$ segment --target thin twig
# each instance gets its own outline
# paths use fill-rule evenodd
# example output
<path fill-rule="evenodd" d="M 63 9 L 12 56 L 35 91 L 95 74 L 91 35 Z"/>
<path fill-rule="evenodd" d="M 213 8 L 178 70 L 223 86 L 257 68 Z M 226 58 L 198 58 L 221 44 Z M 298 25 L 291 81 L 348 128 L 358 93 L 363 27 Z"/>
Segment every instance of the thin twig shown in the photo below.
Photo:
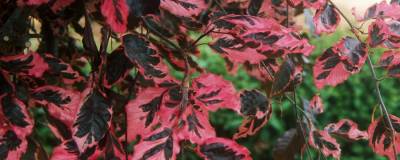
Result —
<path fill-rule="evenodd" d="M 196 46 L 197 43 L 203 38 L 209 34 L 215 29 L 213 28 L 212 28 L 200 36 L 193 42 L 191 46 Z"/>
<path fill-rule="evenodd" d="M 369 66 L 371 74 L 375 84 L 375 89 L 377 93 L 378 99 L 379 100 L 381 113 L 382 113 L 385 120 L 384 123 L 390 130 L 391 132 L 392 143 L 394 144 L 395 138 L 395 131 L 393 126 L 388 112 L 383 99 L 382 96 L 380 89 L 380 81 L 378 78 L 371 59 L 369 53 L 367 55 L 367 62 Z M 361 38 L 359 36 L 355 31 L 357 29 L 337 6 L 330 0 L 328 0 L 331 5 L 336 9 L 345 20 L 350 27 L 352 32 L 360 42 L 362 42 Z M 397 155 L 395 145 L 392 145 L 393 147 L 394 152 L 395 156 L 394 156 L 396 160 L 397 160 Z"/>
<path fill-rule="evenodd" d="M 176 50 L 180 50 L 180 47 L 179 47 L 174 43 L 170 40 L 164 36 L 157 30 L 153 28 L 145 18 L 142 18 L 143 21 L 147 29 L 149 30 L 158 37 L 162 40 L 169 44 L 170 45 Z"/>

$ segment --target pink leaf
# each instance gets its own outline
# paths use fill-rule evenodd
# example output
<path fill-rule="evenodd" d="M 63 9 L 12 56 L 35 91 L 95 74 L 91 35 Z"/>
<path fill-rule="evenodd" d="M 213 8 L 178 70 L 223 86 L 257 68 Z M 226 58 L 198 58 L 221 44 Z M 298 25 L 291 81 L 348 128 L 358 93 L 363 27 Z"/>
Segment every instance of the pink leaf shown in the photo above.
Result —
<path fill-rule="evenodd" d="M 379 19 L 372 23 L 369 27 L 369 32 L 368 41 L 371 46 L 375 47 L 383 44 L 385 46 L 384 47 L 392 49 L 396 48 L 400 48 L 400 41 L 399 43 L 400 35 L 400 30 L 399 25 L 400 27 L 400 21 L 394 20 L 385 20 Z"/>
<path fill-rule="evenodd" d="M 35 102 L 39 103 L 39 104 L 47 106 L 47 111 L 48 109 L 49 114 L 56 118 L 69 127 L 72 127 L 73 122 L 79 106 L 81 99 L 81 95 L 79 92 L 72 90 L 68 90 L 60 87 L 54 86 L 43 86 L 38 88 L 37 88 L 32 92 L 31 96 Z"/>
<path fill-rule="evenodd" d="M 191 106 L 187 106 L 191 108 L 187 108 L 183 114 L 180 119 L 183 120 L 184 124 L 183 127 L 178 129 L 174 130 L 174 132 L 177 132 L 177 136 L 179 140 L 188 140 L 193 143 L 195 144 L 199 144 L 200 143 L 205 139 L 209 138 L 216 137 L 216 134 L 214 129 L 211 125 L 209 121 L 208 115 L 208 111 L 204 110 L 200 111 L 195 109 Z"/>
<path fill-rule="evenodd" d="M 380 2 L 382 3 L 377 3 L 368 8 L 363 17 L 358 17 L 356 14 L 357 19 L 360 21 L 365 21 L 371 19 L 382 18 L 386 18 L 399 19 L 400 17 L 400 12 L 397 11 L 400 9 L 400 5 L 395 3 L 389 4 L 385 1 Z M 353 14 L 355 14 L 354 12 Z"/>
<path fill-rule="evenodd" d="M 43 58 L 48 65 L 49 67 L 48 73 L 49 71 L 51 75 L 52 74 L 58 75 L 62 77 L 62 81 L 66 84 L 74 84 L 74 83 L 83 81 L 84 79 L 80 74 L 79 72 L 74 70 L 70 64 L 66 63 L 60 59 L 55 57 L 54 56 L 49 54 L 45 54 Z"/>
<path fill-rule="evenodd" d="M 316 149 L 321 150 L 325 157 L 326 156 L 332 156 L 336 159 L 340 159 L 341 150 L 339 145 L 334 138 L 329 135 L 328 131 L 322 130 L 323 131 L 317 130 L 312 130 L 314 131 L 310 131 L 309 138 L 309 145 Z"/>
<path fill-rule="evenodd" d="M 346 37 L 338 43 L 332 47 L 327 49 L 317 60 L 313 68 L 314 74 L 314 81 L 317 88 L 320 89 L 327 85 L 334 86 L 343 82 L 351 75 L 359 72 L 365 61 L 367 57 L 366 45 L 351 37 Z"/>
<path fill-rule="evenodd" d="M 309 7 L 317 9 L 321 8 L 327 4 L 327 0 L 303 0 L 303 3 L 305 7 Z"/>
<path fill-rule="evenodd" d="M 322 100 L 319 95 L 315 95 L 315 97 L 314 95 L 310 102 L 310 108 L 312 111 L 313 112 L 319 114 L 323 112 L 324 112 L 324 107 L 322 101 Z"/>
<path fill-rule="evenodd" d="M 157 123 L 159 119 L 158 112 L 161 107 L 164 94 L 167 90 L 164 88 L 146 88 L 139 91 L 137 97 L 126 105 L 125 108 L 127 115 L 127 121 L 128 141 L 135 140 L 137 135 L 143 136 L 148 135 L 151 131 L 152 127 Z"/>
<path fill-rule="evenodd" d="M 180 150 L 180 147 L 175 135 L 173 134 L 171 129 L 169 128 L 160 128 L 150 133 L 145 137 L 136 145 L 135 144 L 134 151 L 135 151 L 132 159 L 136 160 L 137 159 L 155 160 L 166 159 L 164 160 L 172 159 L 176 159 L 178 154 Z"/>
<path fill-rule="evenodd" d="M 46 3 L 48 3 L 49 0 L 18 0 L 17 2 L 18 6 L 21 6 L 19 7 L 26 5 L 40 5 Z"/>
<path fill-rule="evenodd" d="M 27 54 L 22 53 L 17 55 L 4 56 L 0 57 L 0 60 L 3 64 L 3 69 L 8 70 L 6 71 L 17 73 L 23 75 L 34 76 L 32 77 L 38 78 L 42 77 L 43 73 L 49 69 L 49 66 L 39 54 L 35 52 L 30 52 Z"/>
<path fill-rule="evenodd" d="M 59 12 L 60 11 L 66 7 L 72 4 L 75 0 L 56 0 L 52 3 L 51 8 L 51 10 L 55 13 Z"/>
<path fill-rule="evenodd" d="M 219 76 L 212 74 L 204 74 L 193 80 L 193 88 L 195 92 L 194 97 L 197 104 L 207 110 L 214 111 L 220 108 L 227 108 L 239 112 L 240 108 L 239 96 L 236 91 L 233 85 L 228 81 Z"/>
<path fill-rule="evenodd" d="M 172 13 L 173 14 L 182 17 L 190 17 L 199 15 L 200 13 L 208 7 L 204 0 L 161 0 L 160 7 L 161 8 Z"/>
<path fill-rule="evenodd" d="M 335 32 L 336 28 L 340 22 L 340 16 L 337 12 L 335 8 L 330 4 L 327 4 L 327 5 L 317 10 L 315 15 L 313 19 L 316 30 L 314 31 L 318 34 L 320 34 L 324 32 L 329 33 Z"/>
<path fill-rule="evenodd" d="M 244 147 L 238 144 L 234 141 L 229 139 L 221 138 L 210 138 L 208 139 L 204 139 L 203 143 L 199 144 L 197 148 L 196 149 L 197 153 L 202 157 L 207 160 L 229 159 L 242 160 L 251 160 L 250 153 L 247 148 Z"/>
<path fill-rule="evenodd" d="M 251 90 L 253 91 L 243 91 L 240 96 L 241 105 L 240 112 L 244 117 L 244 119 L 237 133 L 236 132 L 233 138 L 236 139 L 246 137 L 252 135 L 256 133 L 267 123 L 271 116 L 272 111 L 272 107 L 270 102 L 267 98 L 266 96 L 255 90 Z"/>
<path fill-rule="evenodd" d="M 129 12 L 129 10 L 125 0 L 104 0 L 101 6 L 101 11 L 107 22 L 110 26 L 115 32 L 122 33 L 126 31 L 127 25 L 127 20 Z"/>
<path fill-rule="evenodd" d="M 373 151 L 378 154 L 383 156 L 387 156 L 390 160 L 394 160 L 397 155 L 395 155 L 395 153 L 399 154 L 400 152 L 400 118 L 397 117 L 393 115 L 389 115 L 390 119 L 395 130 L 394 131 L 394 136 L 393 134 L 394 139 L 392 139 L 392 134 L 389 128 L 387 123 L 382 116 L 379 119 L 372 121 L 368 128 L 369 144 Z"/>
<path fill-rule="evenodd" d="M 354 122 L 351 120 L 347 119 L 343 119 L 336 123 L 332 123 L 327 125 L 324 130 L 327 130 L 329 133 L 338 135 L 350 140 L 362 140 L 360 139 L 366 140 L 368 139 L 368 135 L 366 131 L 362 131 L 358 129 L 358 125 Z"/>

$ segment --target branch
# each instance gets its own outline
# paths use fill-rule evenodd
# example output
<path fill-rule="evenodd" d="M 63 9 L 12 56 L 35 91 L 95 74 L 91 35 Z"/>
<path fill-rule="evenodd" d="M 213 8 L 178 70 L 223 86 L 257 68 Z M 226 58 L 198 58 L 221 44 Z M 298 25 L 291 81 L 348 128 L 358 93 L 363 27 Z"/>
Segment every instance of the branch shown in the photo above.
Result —
<path fill-rule="evenodd" d="M 378 99 L 379 100 L 381 113 L 382 113 L 385 120 L 386 121 L 384 121 L 387 128 L 388 126 L 391 132 L 391 137 L 393 141 L 395 140 L 394 135 L 395 137 L 395 131 L 390 118 L 389 116 L 389 112 L 388 112 L 383 99 L 382 96 L 380 89 L 380 80 L 377 76 L 375 69 L 369 54 L 367 54 L 367 62 L 369 66 L 371 74 L 375 84 L 375 89 L 377 93 Z M 356 31 L 357 29 L 344 14 L 331 0 L 328 0 L 331 5 L 336 9 L 345 20 L 350 27 L 352 32 L 360 42 L 362 42 L 361 38 L 359 36 Z M 395 145 L 393 145 L 394 152 L 395 156 L 394 156 L 396 160 L 397 160 L 397 155 Z"/>

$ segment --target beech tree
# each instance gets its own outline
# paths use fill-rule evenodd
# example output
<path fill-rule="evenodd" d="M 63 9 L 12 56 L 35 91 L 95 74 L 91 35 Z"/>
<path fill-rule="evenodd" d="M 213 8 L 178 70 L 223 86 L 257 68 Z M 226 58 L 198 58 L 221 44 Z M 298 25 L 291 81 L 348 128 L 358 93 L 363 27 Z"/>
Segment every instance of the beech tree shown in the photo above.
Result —
<path fill-rule="evenodd" d="M 380 91 L 380 78 L 376 73 L 376 69 L 387 70 L 387 77 L 400 78 L 400 72 L 400 0 L 383 1 L 368 8 L 364 15 L 354 15 L 358 22 L 351 22 L 331 0 L 88 0 L 4 0 L 0 2 L 0 123 L 0 159 L 178 159 L 185 143 L 202 158 L 211 160 L 228 159 L 252 159 L 249 150 L 235 141 L 256 134 L 260 129 L 267 125 L 272 113 L 272 103 L 286 98 L 295 105 L 297 129 L 288 130 L 278 141 L 274 150 L 274 159 L 293 159 L 296 154 L 307 159 L 313 159 L 310 150 L 316 150 L 325 156 L 340 159 L 341 149 L 337 139 L 343 138 L 352 141 L 368 141 L 370 147 L 375 153 L 394 160 L 400 152 L 400 119 L 387 110 Z M 375 88 L 376 99 L 381 115 L 372 120 L 368 128 L 359 128 L 355 120 L 341 119 L 322 128 L 318 128 L 313 117 L 324 112 L 323 103 L 317 92 L 307 105 L 297 104 L 296 87 L 302 84 L 305 70 L 304 65 L 315 48 L 293 20 L 294 16 L 301 14 L 305 8 L 315 11 L 313 19 L 316 34 L 324 35 L 333 33 L 341 21 L 350 27 L 352 35 L 347 35 L 318 56 L 311 70 L 316 88 L 323 90 L 325 86 L 338 86 L 353 75 L 359 73 L 364 65 L 368 65 Z M 256 90 L 236 90 L 232 83 L 221 76 L 206 71 L 197 64 L 195 58 L 200 55 L 198 45 L 208 45 L 225 60 L 229 71 L 235 72 L 239 66 L 244 66 L 249 73 L 263 83 L 263 87 Z M 209 120 L 209 113 L 221 109 L 233 110 L 244 119 L 236 134 L 229 138 L 219 137 Z M 61 143 L 48 156 L 32 135 L 38 122 L 46 124 Z M 370 48 L 383 47 L 385 51 L 377 62 L 372 61 Z M 30 109 L 39 107 L 44 109 L 46 121 L 33 117 Z M 363 31 L 357 24 L 371 22 L 367 31 Z M 183 78 L 172 77 L 171 70 L 183 73 Z M 200 43 L 204 37 L 212 37 L 212 42 L 205 44 Z M 95 26 L 100 26 L 101 30 L 94 30 Z M 33 42 L 37 42 L 37 48 L 33 47 Z M 198 37 L 189 33 L 199 33 Z"/>

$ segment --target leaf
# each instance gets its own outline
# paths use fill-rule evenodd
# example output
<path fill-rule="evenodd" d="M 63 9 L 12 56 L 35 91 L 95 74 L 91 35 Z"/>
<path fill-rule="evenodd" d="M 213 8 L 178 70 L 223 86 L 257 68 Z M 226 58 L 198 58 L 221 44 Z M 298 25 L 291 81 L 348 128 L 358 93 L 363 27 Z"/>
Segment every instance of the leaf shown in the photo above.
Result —
<path fill-rule="evenodd" d="M 236 91 L 233 85 L 228 81 L 219 76 L 212 74 L 202 74 L 197 78 L 193 80 L 193 89 L 195 92 L 194 97 L 195 103 L 206 110 L 212 111 L 216 111 L 220 108 L 227 108 L 239 112 L 240 108 L 239 96 Z"/>
<path fill-rule="evenodd" d="M 229 139 L 221 138 L 210 138 L 204 140 L 203 143 L 199 144 L 196 149 L 197 153 L 203 158 L 207 160 L 232 159 L 239 160 L 251 160 L 250 153 L 247 148 L 241 146 L 234 141 Z"/>
<path fill-rule="evenodd" d="M 393 3 L 395 4 L 389 4 L 385 1 L 380 2 L 382 3 L 377 3 L 368 8 L 365 13 L 363 17 L 358 17 L 357 15 L 357 19 L 360 21 L 365 21 L 370 19 L 385 18 L 399 19 L 400 17 L 400 13 L 398 12 L 396 12 L 400 9 L 400 5 Z"/>
<path fill-rule="evenodd" d="M 32 125 L 29 119 L 28 112 L 27 112 L 25 104 L 21 101 L 8 94 L 9 95 L 2 96 L 0 100 L 1 100 L 1 105 L 2 113 L 9 122 L 13 125 L 23 128 L 27 127 L 31 128 L 33 126 Z"/>
<path fill-rule="evenodd" d="M 48 72 L 54 76 L 54 75 L 58 75 L 62 77 L 62 81 L 66 84 L 72 84 L 83 81 L 84 79 L 79 73 L 79 72 L 74 70 L 71 65 L 62 61 L 62 60 L 55 57 L 49 54 L 45 54 L 43 58 L 44 58 L 44 61 L 48 64 L 49 68 Z"/>
<path fill-rule="evenodd" d="M 124 36 L 123 37 L 123 44 L 125 48 L 125 54 L 131 61 L 132 62 L 138 65 L 139 69 L 139 71 L 150 78 L 158 78 L 160 79 L 166 77 L 167 67 L 163 63 L 160 56 L 159 55 L 156 50 L 152 48 L 153 46 L 146 40 L 144 38 L 137 35 L 132 34 L 128 34 Z"/>
<path fill-rule="evenodd" d="M 52 1 L 51 8 L 51 10 L 55 13 L 59 12 L 66 7 L 70 5 L 74 2 L 76 1 L 74 0 L 54 0 L 56 1 Z"/>
<path fill-rule="evenodd" d="M 326 0 L 303 0 L 303 3 L 305 7 L 309 7 L 317 9 L 322 8 L 324 5 L 325 7 L 328 1 Z"/>
<path fill-rule="evenodd" d="M 164 88 L 157 88 L 146 88 L 138 92 L 137 97 L 133 100 L 129 101 L 129 102 L 125 107 L 126 112 L 127 116 L 127 133 L 128 141 L 134 141 L 138 135 L 143 136 L 148 135 L 152 131 L 152 127 L 158 122 L 159 118 L 158 113 L 161 107 L 164 94 L 167 90 Z"/>
<path fill-rule="evenodd" d="M 289 58 L 287 58 L 281 65 L 278 70 L 275 74 L 272 83 L 271 95 L 275 95 L 279 94 L 283 92 L 292 84 L 296 84 L 298 79 L 302 77 L 302 67 L 297 65 Z"/>
<path fill-rule="evenodd" d="M 259 131 L 268 121 L 271 116 L 272 110 L 271 104 L 267 97 L 255 90 L 250 90 L 252 91 L 244 91 L 240 94 L 240 98 L 241 104 L 240 113 L 244 116 L 245 116 L 243 121 L 238 131 L 233 137 L 233 139 L 236 139 L 253 135 Z"/>
<path fill-rule="evenodd" d="M 372 121 L 368 128 L 369 144 L 373 151 L 378 154 L 384 156 L 388 157 L 388 159 L 393 160 L 394 160 L 397 155 L 395 155 L 395 153 L 399 154 L 400 152 L 400 118 L 397 117 L 393 115 L 389 115 L 392 125 L 394 129 L 394 141 L 392 138 L 392 134 L 388 126 L 388 122 L 382 117 Z"/>
<path fill-rule="evenodd" d="M 0 130 L 0 159 L 20 159 L 22 155 L 26 152 L 27 146 L 27 142 L 26 138 L 31 134 L 34 122 L 29 116 L 28 112 L 24 103 L 12 95 L 8 94 L 9 95 L 4 95 L 0 97 L 1 105 L 1 115 L 0 120 L 3 124 Z"/>
<path fill-rule="evenodd" d="M 332 123 L 327 125 L 324 130 L 328 131 L 330 134 L 334 134 L 345 138 L 349 140 L 354 140 L 352 141 L 361 140 L 366 140 L 368 139 L 368 135 L 366 131 L 362 131 L 358 129 L 358 125 L 354 122 L 352 120 L 346 119 L 341 119 L 340 121 L 336 123 Z"/>
<path fill-rule="evenodd" d="M 225 57 L 226 57 L 234 63 L 243 63 L 248 62 L 252 64 L 258 63 L 261 60 L 266 58 L 265 56 L 256 52 L 254 48 L 251 47 L 253 46 L 248 46 L 244 41 L 239 38 L 234 37 L 232 36 L 226 35 L 218 39 L 214 42 L 210 44 L 210 47 L 216 51 L 216 52 L 220 53 Z"/>
<path fill-rule="evenodd" d="M 274 145 L 272 153 L 273 153 L 274 160 L 290 160 L 295 159 L 295 155 L 302 152 L 305 146 L 305 140 L 301 133 L 302 132 L 298 129 L 293 128 L 288 130 L 282 135 L 282 136 L 278 138 Z"/>
<path fill-rule="evenodd" d="M 139 17 L 143 16 L 147 14 L 152 14 L 157 13 L 159 12 L 160 0 L 126 0 L 130 10 L 130 14 L 132 14 L 132 16 Z"/>
<path fill-rule="evenodd" d="M 379 19 L 372 23 L 369 27 L 368 41 L 371 46 L 376 47 L 380 45 L 382 45 L 387 48 L 393 49 L 396 48 L 400 48 L 400 40 L 399 42 L 400 34 L 400 21 L 394 20 L 390 20 L 386 21 L 381 19 Z"/>
<path fill-rule="evenodd" d="M 0 96 L 1 96 L 5 94 L 9 94 L 14 92 L 14 85 L 10 82 L 9 77 L 9 75 L 2 70 L 0 70 Z"/>
<path fill-rule="evenodd" d="M 263 4 L 267 2 L 264 2 L 264 0 L 250 0 L 250 1 L 247 12 L 250 14 L 248 15 L 257 16 L 258 13 L 261 9 Z"/>
<path fill-rule="evenodd" d="M 81 102 L 81 96 L 79 92 L 72 90 L 65 89 L 60 87 L 47 85 L 49 86 L 43 86 L 36 89 L 32 91 L 31 96 L 34 101 L 42 105 L 47 106 L 47 110 L 49 114 L 61 121 L 67 126 L 72 128 L 73 123 Z"/>
<path fill-rule="evenodd" d="M 54 148 L 50 159 L 52 160 L 67 159 L 78 159 L 79 155 L 79 151 L 77 145 L 74 140 L 68 140 L 70 141 L 65 141 L 61 144 L 58 146 L 57 146 Z"/>
<path fill-rule="evenodd" d="M 160 7 L 161 8 L 172 13 L 172 14 L 176 15 L 180 17 L 190 17 L 199 15 L 202 11 L 207 9 L 208 7 L 204 0 L 161 0 Z"/>
<path fill-rule="evenodd" d="M 309 142 L 308 142 L 312 147 L 321 151 L 326 157 L 331 156 L 332 156 L 336 159 L 340 159 L 340 156 L 341 152 L 340 145 L 335 141 L 337 140 L 333 138 L 329 135 L 328 131 L 322 130 L 311 130 L 309 134 Z"/>
<path fill-rule="evenodd" d="M 324 107 L 322 101 L 322 100 L 319 95 L 314 95 L 312 99 L 311 99 L 309 103 L 309 107 L 313 113 L 320 114 L 324 112 Z"/>
<path fill-rule="evenodd" d="M 105 96 L 98 88 L 90 89 L 90 88 L 85 91 L 86 95 L 84 99 L 80 104 L 79 111 L 75 119 L 73 126 L 74 140 L 77 142 L 79 150 L 82 152 L 96 143 L 102 139 L 108 130 L 112 114 L 110 103 L 108 99 Z"/>
<path fill-rule="evenodd" d="M 214 28 L 214 33 L 210 34 L 214 39 L 214 41 L 210 43 L 210 47 L 234 63 L 241 63 L 248 62 L 252 64 L 256 64 L 272 56 L 278 56 L 288 54 L 303 54 L 307 56 L 311 53 L 314 47 L 309 44 L 306 39 L 300 37 L 294 30 L 283 27 L 274 20 L 270 19 L 251 16 L 229 14 L 225 16 L 220 17 L 211 23 L 210 27 Z"/>
<path fill-rule="evenodd" d="M 134 150 L 135 152 L 133 156 L 133 159 L 166 159 L 164 160 L 176 159 L 178 154 L 180 150 L 180 147 L 178 142 L 175 137 L 170 128 L 160 128 L 147 135 L 149 136 L 144 137 L 136 146 L 135 144 Z"/>
<path fill-rule="evenodd" d="M 253 90 L 249 91 L 243 91 L 240 95 L 240 99 L 241 105 L 240 112 L 242 115 L 249 116 L 255 116 L 259 118 L 260 118 L 267 114 L 270 110 L 270 103 L 266 96 L 265 96 L 258 91 L 256 90 Z"/>
<path fill-rule="evenodd" d="M 117 138 L 112 132 L 109 132 L 103 139 L 98 146 L 98 151 L 97 149 L 98 154 L 96 156 L 96 152 L 95 155 L 91 157 L 93 158 L 96 159 L 121 159 L 119 160 L 125 159 L 125 154 L 123 150 L 122 146 L 119 142 Z"/>
<path fill-rule="evenodd" d="M 24 152 L 25 154 L 27 147 L 27 142 L 24 137 L 18 135 L 15 131 L 11 130 L 7 130 L 6 128 L 2 128 L 2 130 L 0 133 L 1 137 L 0 144 L 0 159 L 20 159 Z"/>
<path fill-rule="evenodd" d="M 318 34 L 320 34 L 324 32 L 329 33 L 333 33 L 336 29 L 338 25 L 340 22 L 340 16 L 337 12 L 335 8 L 330 4 L 325 5 L 327 6 L 321 8 L 317 10 L 315 15 L 313 19 L 315 27 L 316 30 L 314 31 Z"/>
<path fill-rule="evenodd" d="M 206 110 L 197 110 L 192 106 L 187 106 L 190 108 L 187 108 L 183 114 L 179 119 L 181 119 L 183 124 L 182 128 L 173 131 L 177 133 L 178 140 L 188 140 L 194 144 L 198 144 L 202 142 L 204 140 L 208 138 L 216 137 L 216 134 L 214 129 L 211 125 L 209 121 L 208 111 Z"/>
<path fill-rule="evenodd" d="M 108 23 L 113 31 L 120 33 L 126 32 L 128 13 L 129 15 L 129 9 L 127 5 L 126 0 L 104 0 L 100 8 L 101 8 L 101 12 L 106 19 L 107 23 Z"/>
<path fill-rule="evenodd" d="M 0 57 L 0 62 L 2 62 L 2 65 L 3 69 L 9 71 L 7 72 L 17 73 L 23 75 L 34 76 L 32 77 L 38 78 L 42 77 L 43 73 L 50 68 L 49 67 L 49 66 L 39 54 L 35 52 L 30 52 L 27 54 L 23 54 L 23 53 L 15 55 L 5 56 Z"/>
<path fill-rule="evenodd" d="M 314 75 L 314 82 L 317 88 L 320 89 L 327 85 L 334 86 L 343 82 L 351 75 L 359 72 L 365 62 L 367 57 L 366 44 L 362 43 L 355 39 L 350 37 L 346 37 L 338 43 L 332 47 L 327 49 L 317 60 L 313 68 Z"/>
<path fill-rule="evenodd" d="M 381 56 L 379 62 L 379 66 L 382 67 L 388 71 L 389 72 L 387 72 L 390 77 L 393 77 L 400 78 L 400 55 L 397 51 L 389 50 L 387 51 L 385 51 Z"/>
<path fill-rule="evenodd" d="M 246 70 L 249 75 L 255 77 L 257 80 L 267 82 L 272 82 L 274 78 L 274 76 L 279 69 L 278 59 L 276 58 L 269 58 L 262 61 L 258 64 L 250 65 L 246 65 L 245 63 Z"/>
<path fill-rule="evenodd" d="M 112 85 L 119 82 L 126 77 L 129 72 L 133 67 L 133 65 L 125 55 L 124 52 L 123 48 L 119 48 L 115 50 L 112 53 L 107 55 L 107 66 L 105 70 L 105 77 L 103 83 L 107 88 L 111 88 Z"/>
<path fill-rule="evenodd" d="M 30 5 L 28 6 L 33 5 L 39 5 L 43 4 L 48 3 L 49 0 L 18 0 L 17 3 L 18 6 L 20 7 L 26 5 Z"/>

